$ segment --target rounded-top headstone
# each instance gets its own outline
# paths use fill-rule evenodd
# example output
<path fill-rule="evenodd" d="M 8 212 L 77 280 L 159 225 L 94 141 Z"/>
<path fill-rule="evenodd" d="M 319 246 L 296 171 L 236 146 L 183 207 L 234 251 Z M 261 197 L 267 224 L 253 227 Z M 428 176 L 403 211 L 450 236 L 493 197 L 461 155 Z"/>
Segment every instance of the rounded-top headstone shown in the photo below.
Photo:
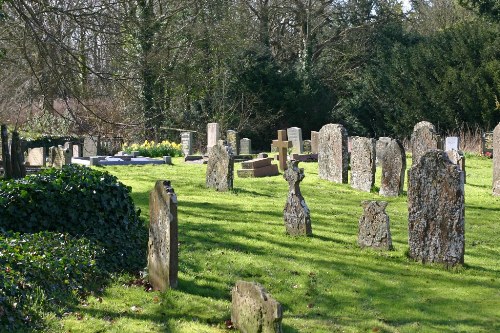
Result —
<path fill-rule="evenodd" d="M 429 122 L 425 121 L 421 121 L 415 125 L 411 137 L 412 162 L 412 166 L 416 165 L 419 161 L 422 156 L 428 151 L 434 149 L 439 149 L 439 145 L 440 139 L 437 133 L 433 124 Z"/>

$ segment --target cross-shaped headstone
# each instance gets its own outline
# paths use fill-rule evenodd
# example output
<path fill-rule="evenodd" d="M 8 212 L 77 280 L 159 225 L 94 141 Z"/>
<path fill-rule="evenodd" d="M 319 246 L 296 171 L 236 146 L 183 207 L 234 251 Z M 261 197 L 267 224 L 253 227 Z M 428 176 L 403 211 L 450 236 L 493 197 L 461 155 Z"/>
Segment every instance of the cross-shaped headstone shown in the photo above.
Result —
<path fill-rule="evenodd" d="M 292 147 L 292 143 L 291 141 L 287 141 L 287 131 L 285 130 L 278 130 L 278 139 L 272 141 L 272 145 L 277 148 L 278 148 L 279 160 L 279 166 L 281 171 L 284 171 L 286 169 L 286 165 L 288 152 L 288 148 Z"/>

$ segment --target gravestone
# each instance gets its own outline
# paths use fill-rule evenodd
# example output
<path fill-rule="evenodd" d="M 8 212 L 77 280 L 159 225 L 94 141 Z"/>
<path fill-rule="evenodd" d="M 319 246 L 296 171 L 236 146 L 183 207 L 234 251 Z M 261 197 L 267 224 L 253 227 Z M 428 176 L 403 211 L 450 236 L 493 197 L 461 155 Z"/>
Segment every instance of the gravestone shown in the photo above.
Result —
<path fill-rule="evenodd" d="M 454 149 L 452 150 L 446 151 L 447 156 L 452 163 L 458 165 L 459 168 L 462 172 L 464 184 L 466 183 L 466 179 L 465 160 L 465 155 L 460 151 Z"/>
<path fill-rule="evenodd" d="M 304 150 L 303 145 L 302 135 L 302 131 L 301 128 L 297 127 L 292 127 L 287 129 L 287 135 L 288 141 L 292 141 L 292 152 L 302 154 Z"/>
<path fill-rule="evenodd" d="M 170 288 L 176 288 L 178 283 L 178 231 L 177 208 L 177 197 L 169 181 L 163 181 L 159 180 L 150 194 L 149 200 L 150 218 L 149 230 L 148 253 L 148 278 L 154 290 L 164 291 Z"/>
<path fill-rule="evenodd" d="M 32 148 L 28 149 L 28 152 L 26 162 L 31 166 L 46 166 L 45 155 L 46 148 L 42 147 L 35 147 L 37 148 Z"/>
<path fill-rule="evenodd" d="M 63 165 L 66 165 L 71 163 L 71 154 L 69 150 L 70 149 L 64 149 L 64 147 L 62 146 L 53 146 L 49 148 L 48 153 L 48 159 L 47 166 L 59 169 L 61 169 Z"/>
<path fill-rule="evenodd" d="M 391 239 L 389 216 L 386 214 L 385 209 L 387 207 L 388 203 L 384 201 L 362 201 L 363 210 L 363 214 L 359 220 L 358 229 L 358 245 L 362 248 L 369 247 L 377 249 L 388 250 L 392 250 L 392 237 Z"/>
<path fill-rule="evenodd" d="M 303 143 L 303 148 L 304 152 L 312 153 L 311 152 L 312 148 L 311 147 L 311 140 L 304 140 Z"/>
<path fill-rule="evenodd" d="M 234 167 L 234 156 L 230 147 L 220 142 L 212 147 L 209 152 L 207 165 L 206 178 L 206 186 L 209 188 L 213 188 L 219 191 L 225 191 L 233 189 Z"/>
<path fill-rule="evenodd" d="M 320 179 L 327 180 L 338 183 L 348 183 L 348 148 L 347 150 L 348 135 L 346 130 L 341 124 L 328 124 L 323 126 L 319 132 L 318 159 L 318 175 Z"/>
<path fill-rule="evenodd" d="M 217 145 L 220 139 L 220 127 L 218 123 L 208 123 L 207 126 L 207 155 L 213 146 Z"/>
<path fill-rule="evenodd" d="M 97 156 L 99 154 L 98 151 L 98 140 L 99 139 L 88 136 L 87 135 L 84 139 L 83 146 L 83 157 Z"/>
<path fill-rule="evenodd" d="M 273 159 L 271 158 L 259 158 L 242 162 L 241 161 L 242 168 L 237 171 L 237 175 L 242 178 L 274 176 L 279 174 L 278 166 L 271 163 Z"/>
<path fill-rule="evenodd" d="M 282 308 L 280 303 L 270 296 L 260 284 L 253 282 L 237 281 L 235 286 L 231 292 L 232 297 L 231 312 L 231 321 L 238 330 L 243 333 L 282 333 Z"/>
<path fill-rule="evenodd" d="M 406 167 L 406 156 L 404 146 L 397 140 L 391 138 L 389 142 L 385 147 L 382 159 L 380 160 L 381 168 L 381 184 L 379 194 L 382 196 L 397 196 L 403 193 L 404 182 Z"/>
<path fill-rule="evenodd" d="M 232 149 L 234 155 L 239 155 L 240 151 L 240 149 L 239 144 L 240 144 L 239 140 L 239 136 L 237 131 L 232 130 L 228 130 L 226 134 L 226 140 L 228 144 Z"/>
<path fill-rule="evenodd" d="M 376 142 L 376 165 L 379 166 L 381 165 L 381 162 L 383 158 L 386 148 L 388 144 L 391 140 L 391 138 L 387 137 L 379 137 L 379 138 Z"/>
<path fill-rule="evenodd" d="M 318 153 L 319 141 L 319 132 L 317 131 L 311 131 L 311 153 L 316 154 Z"/>
<path fill-rule="evenodd" d="M 351 187 L 366 192 L 370 192 L 374 184 L 376 167 L 375 162 L 375 139 L 356 136 L 352 138 L 351 165 Z"/>
<path fill-rule="evenodd" d="M 286 130 L 278 130 L 278 139 L 272 141 L 272 146 L 278 149 L 278 154 L 279 166 L 280 170 L 284 171 L 286 169 L 286 165 L 288 153 L 288 148 L 292 147 L 292 142 L 287 140 L 287 134 Z"/>
<path fill-rule="evenodd" d="M 73 145 L 73 151 L 72 156 L 75 157 L 83 157 L 83 144 L 79 143 Z"/>
<path fill-rule="evenodd" d="M 482 154 L 484 155 L 489 154 L 493 154 L 493 141 L 494 141 L 493 137 L 494 132 L 484 132 L 482 136 Z"/>
<path fill-rule="evenodd" d="M 411 144 L 410 142 L 412 153 L 412 166 L 416 165 L 421 157 L 428 151 L 434 149 L 439 149 L 440 139 L 436 132 L 434 125 L 427 121 L 423 121 L 418 123 L 414 127 L 413 132 L 411 136 Z"/>
<path fill-rule="evenodd" d="M 454 150 L 458 151 L 459 150 L 460 142 L 460 138 L 455 136 L 451 137 L 446 137 L 445 142 L 445 151 L 449 151 Z"/>
<path fill-rule="evenodd" d="M 495 128 L 493 134 L 493 195 L 500 196 L 500 122 Z"/>
<path fill-rule="evenodd" d="M 182 132 L 181 135 L 181 147 L 184 156 L 188 156 L 193 154 L 193 132 Z"/>
<path fill-rule="evenodd" d="M 304 177 L 304 170 L 298 168 L 298 161 L 292 160 L 287 162 L 287 169 L 284 174 L 285 179 L 289 185 L 289 191 L 284 210 L 284 220 L 287 234 L 295 236 L 302 235 L 312 235 L 312 230 L 310 216 L 310 212 L 300 191 L 300 183 Z"/>
<path fill-rule="evenodd" d="M 464 263 L 464 233 L 465 229 L 464 216 L 464 186 L 462 173 L 457 166 L 450 161 L 444 151 L 438 150 L 430 150 L 424 154 L 417 164 L 410 168 L 408 175 L 409 249 L 410 258 L 424 262 L 439 262 L 451 266 Z"/>
<path fill-rule="evenodd" d="M 248 155 L 252 154 L 251 141 L 252 140 L 248 138 L 244 138 L 240 140 L 240 154 L 244 155 Z"/>

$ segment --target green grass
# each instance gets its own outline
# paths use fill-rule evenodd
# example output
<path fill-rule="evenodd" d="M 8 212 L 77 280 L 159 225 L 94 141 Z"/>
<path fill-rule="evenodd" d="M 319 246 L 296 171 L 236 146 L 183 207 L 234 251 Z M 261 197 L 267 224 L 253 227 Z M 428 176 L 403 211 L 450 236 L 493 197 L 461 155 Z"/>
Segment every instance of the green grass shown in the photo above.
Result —
<path fill-rule="evenodd" d="M 148 216 L 148 195 L 157 179 L 170 179 L 178 197 L 179 238 L 180 242 L 179 288 L 165 293 L 147 292 L 140 286 L 124 286 L 125 276 L 104 291 L 102 298 L 90 296 L 87 302 L 53 325 L 53 331 L 79 332 L 226 332 L 224 321 L 230 318 L 230 290 L 238 279 L 260 282 L 284 307 L 284 332 L 500 332 L 500 199 L 491 196 L 492 161 L 484 158 L 470 157 L 467 161 L 466 210 L 466 242 L 465 263 L 463 267 L 447 270 L 441 265 L 423 264 L 407 259 L 407 210 L 406 197 L 384 198 L 375 193 L 364 193 L 351 189 L 349 185 L 335 184 L 317 179 L 317 163 L 301 163 L 306 176 L 300 188 L 311 211 L 313 236 L 306 238 L 285 236 L 282 213 L 287 194 L 287 184 L 282 176 L 252 179 L 235 178 L 233 192 L 221 193 L 205 188 L 205 165 L 185 164 L 180 158 L 174 158 L 174 166 L 106 167 L 108 171 L 133 188 L 133 200 L 142 210 L 142 215 Z M 362 212 L 361 201 L 368 199 L 390 201 L 386 210 L 390 217 L 394 251 L 386 252 L 359 249 L 357 245 L 357 223 Z"/>

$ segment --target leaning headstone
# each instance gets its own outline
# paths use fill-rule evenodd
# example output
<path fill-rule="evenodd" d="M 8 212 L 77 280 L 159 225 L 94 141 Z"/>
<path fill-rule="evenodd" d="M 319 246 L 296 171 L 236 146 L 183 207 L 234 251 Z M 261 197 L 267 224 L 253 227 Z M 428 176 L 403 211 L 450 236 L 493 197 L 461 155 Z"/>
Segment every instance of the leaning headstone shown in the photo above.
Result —
<path fill-rule="evenodd" d="M 316 154 L 318 153 L 319 139 L 319 132 L 317 131 L 311 131 L 311 153 Z"/>
<path fill-rule="evenodd" d="M 244 155 L 248 155 L 252 154 L 251 141 L 252 140 L 248 138 L 244 138 L 240 140 L 240 154 Z"/>
<path fill-rule="evenodd" d="M 341 124 L 328 124 L 323 126 L 319 132 L 318 161 L 318 175 L 320 179 L 323 179 L 338 183 L 348 183 L 348 148 L 347 150 L 348 135 L 346 130 Z"/>
<path fill-rule="evenodd" d="M 457 166 L 450 161 L 444 151 L 438 150 L 432 150 L 425 153 L 416 165 L 411 168 L 408 173 L 409 249 L 410 258 L 424 262 L 439 262 L 451 266 L 464 263 L 464 248 L 465 244 L 464 234 L 465 230 L 464 215 L 464 186 L 462 173 Z"/>
<path fill-rule="evenodd" d="M 149 281 L 155 290 L 164 291 L 170 288 L 176 288 L 178 283 L 178 231 L 177 208 L 177 198 L 169 181 L 163 181 L 159 180 L 150 194 L 149 202 L 150 212 L 148 251 L 148 273 Z"/>
<path fill-rule="evenodd" d="M 219 143 L 210 149 L 208 157 L 206 176 L 206 186 L 209 188 L 213 188 L 219 191 L 225 191 L 233 189 L 234 167 L 234 156 L 230 147 L 221 143 Z"/>
<path fill-rule="evenodd" d="M 358 228 L 358 245 L 362 248 L 369 247 L 377 249 L 388 250 L 392 250 L 392 237 L 391 239 L 389 216 L 386 214 L 385 209 L 387 207 L 388 203 L 384 201 L 362 201 L 363 213 L 359 221 Z"/>
<path fill-rule="evenodd" d="M 387 137 L 379 137 L 379 138 L 376 142 L 376 165 L 378 166 L 380 165 L 382 160 L 385 153 L 386 148 L 388 144 L 391 140 L 391 138 Z"/>
<path fill-rule="evenodd" d="M 301 154 L 304 150 L 302 136 L 302 132 L 301 128 L 297 127 L 292 127 L 287 129 L 287 136 L 288 140 L 292 142 L 292 152 Z"/>
<path fill-rule="evenodd" d="M 235 286 L 232 290 L 231 321 L 238 330 L 243 333 L 282 333 L 282 308 L 280 303 L 270 296 L 260 284 L 253 282 L 237 281 Z"/>
<path fill-rule="evenodd" d="M 406 156 L 404 146 L 397 140 L 391 139 L 384 149 L 383 157 L 380 161 L 381 167 L 381 184 L 379 194 L 382 196 L 397 196 L 403 193 L 404 182 L 406 167 Z"/>
<path fill-rule="evenodd" d="M 188 156 L 193 154 L 193 132 L 182 132 L 181 135 L 181 143 L 182 151 L 184 156 Z"/>
<path fill-rule="evenodd" d="M 226 140 L 228 144 L 232 149 L 234 155 L 239 155 L 240 151 L 240 149 L 239 145 L 240 145 L 238 132 L 234 130 L 228 130 L 226 134 Z"/>
<path fill-rule="evenodd" d="M 351 165 L 351 187 L 366 192 L 370 192 L 374 184 L 376 167 L 375 162 L 375 139 L 356 136 L 352 138 Z"/>
<path fill-rule="evenodd" d="M 460 138 L 455 136 L 451 137 L 446 137 L 445 142 L 445 151 L 449 151 L 454 150 L 458 151 L 459 150 L 460 142 Z"/>
<path fill-rule="evenodd" d="M 218 143 L 220 139 L 220 127 L 218 123 L 208 123 L 207 126 L 207 154 L 209 153 L 210 149 Z"/>
<path fill-rule="evenodd" d="M 312 230 L 310 216 L 310 212 L 300 191 L 300 183 L 304 178 L 304 170 L 298 168 L 298 161 L 292 160 L 287 162 L 287 168 L 284 174 L 285 179 L 289 185 L 289 191 L 284 210 L 284 220 L 287 234 L 295 236 L 300 235 L 312 235 Z"/>
<path fill-rule="evenodd" d="M 434 125 L 427 121 L 423 121 L 415 124 L 411 138 L 412 162 L 412 166 L 416 165 L 419 161 L 422 156 L 428 151 L 434 149 L 439 149 L 440 142 L 440 138 L 436 132 Z"/>
<path fill-rule="evenodd" d="M 287 134 L 286 130 L 278 130 L 278 139 L 272 141 L 272 146 L 278 149 L 278 154 L 279 166 L 280 170 L 284 171 L 286 168 L 286 164 L 288 157 L 288 148 L 292 147 L 292 142 L 287 140 Z"/>
<path fill-rule="evenodd" d="M 493 195 L 500 196 L 500 122 L 495 128 L 493 134 Z"/>

